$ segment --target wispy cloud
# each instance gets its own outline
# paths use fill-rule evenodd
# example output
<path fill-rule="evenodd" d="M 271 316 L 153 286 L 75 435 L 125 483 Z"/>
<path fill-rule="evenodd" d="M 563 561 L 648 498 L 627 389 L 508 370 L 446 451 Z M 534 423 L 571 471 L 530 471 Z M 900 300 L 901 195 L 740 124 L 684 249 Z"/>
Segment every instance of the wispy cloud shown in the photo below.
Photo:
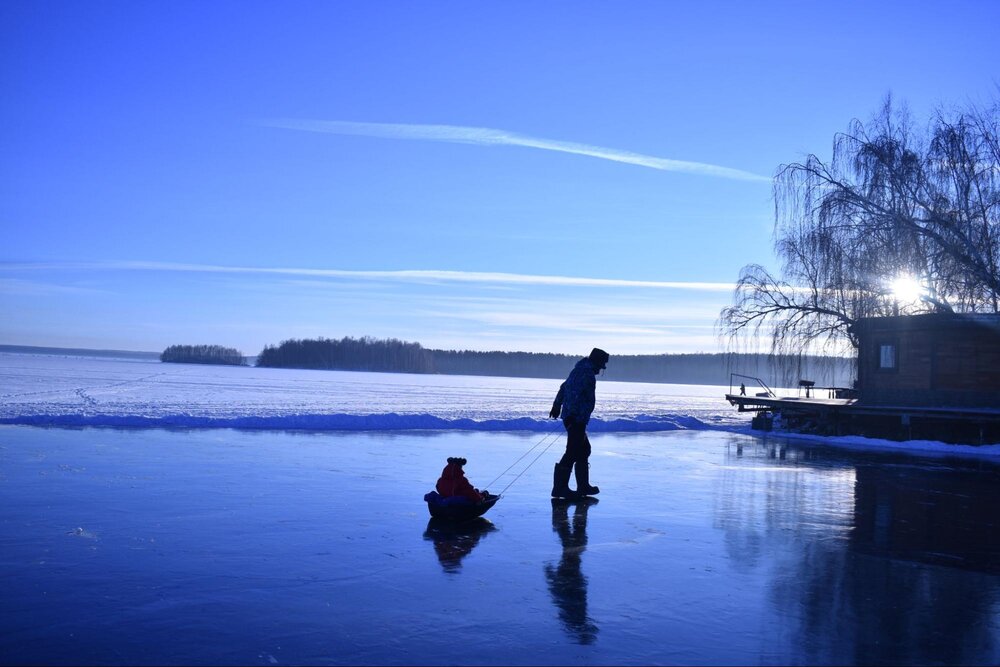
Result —
<path fill-rule="evenodd" d="M 379 123 L 299 119 L 267 119 L 258 121 L 261 125 L 312 132 L 406 140 L 418 140 L 491 146 L 518 146 L 573 154 L 624 163 L 665 171 L 680 172 L 748 181 L 771 182 L 771 178 L 742 170 L 710 164 L 658 157 L 616 149 L 579 143 L 538 138 L 497 129 L 447 125 Z"/>
<path fill-rule="evenodd" d="M 433 320 L 462 319 L 489 325 L 500 324 L 525 327 L 571 329 L 592 326 L 611 327 L 618 330 L 622 327 L 637 327 L 647 331 L 687 329 L 714 329 L 714 321 L 720 310 L 728 301 L 728 297 L 722 296 L 713 299 L 704 295 L 695 295 L 694 300 L 661 293 L 649 293 L 650 298 L 635 302 L 622 304 L 614 300 L 602 300 L 596 309 L 587 294 L 571 297 L 554 298 L 530 293 L 509 298 L 470 296 L 434 296 L 420 301 L 421 314 Z"/>
<path fill-rule="evenodd" d="M 162 262 L 128 261 L 107 262 L 25 263 L 0 263 L 0 270 L 99 270 L 156 271 L 276 275 L 318 278 L 333 278 L 363 280 L 383 280 L 403 282 L 428 282 L 473 283 L 504 285 L 585 287 L 610 287 L 688 290 L 719 292 L 732 292 L 734 283 L 707 282 L 651 281 L 488 272 L 474 272 L 443 270 L 399 270 L 391 271 L 244 267 Z"/>
<path fill-rule="evenodd" d="M 38 296 L 57 295 L 80 296 L 107 295 L 108 291 L 93 288 L 45 283 L 16 279 L 0 279 L 0 294 L 12 296 Z"/>

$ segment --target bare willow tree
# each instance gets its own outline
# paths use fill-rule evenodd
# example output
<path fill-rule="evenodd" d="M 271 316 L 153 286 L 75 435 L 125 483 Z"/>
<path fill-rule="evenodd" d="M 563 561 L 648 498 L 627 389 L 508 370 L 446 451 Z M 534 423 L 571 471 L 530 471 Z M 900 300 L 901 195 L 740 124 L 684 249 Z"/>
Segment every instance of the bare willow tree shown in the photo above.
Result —
<path fill-rule="evenodd" d="M 769 340 L 771 354 L 802 354 L 808 352 L 846 352 L 858 345 L 850 326 L 860 318 L 919 312 L 998 312 L 1000 297 L 1000 146 L 998 139 L 998 104 L 936 114 L 924 132 L 917 132 L 906 110 L 897 110 L 889 98 L 868 124 L 853 120 L 847 132 L 835 136 L 832 159 L 828 163 L 815 156 L 779 167 L 774 184 L 776 253 L 780 261 L 779 277 L 757 264 L 742 268 L 731 306 L 720 312 L 719 329 L 733 351 L 748 341 Z M 903 301 L 892 285 L 904 279 L 920 285 L 917 300 Z"/>

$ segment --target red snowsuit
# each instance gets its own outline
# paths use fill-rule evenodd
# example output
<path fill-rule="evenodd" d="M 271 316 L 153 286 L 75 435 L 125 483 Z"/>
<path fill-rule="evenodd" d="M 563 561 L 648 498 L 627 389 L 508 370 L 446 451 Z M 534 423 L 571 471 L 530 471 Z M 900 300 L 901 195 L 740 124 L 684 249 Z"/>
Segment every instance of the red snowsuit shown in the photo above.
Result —
<path fill-rule="evenodd" d="M 465 476 L 461 465 L 457 463 L 448 463 L 436 485 L 436 490 L 439 495 L 443 497 L 461 496 L 466 498 L 475 503 L 481 502 L 484 498 L 479 491 L 472 486 Z"/>

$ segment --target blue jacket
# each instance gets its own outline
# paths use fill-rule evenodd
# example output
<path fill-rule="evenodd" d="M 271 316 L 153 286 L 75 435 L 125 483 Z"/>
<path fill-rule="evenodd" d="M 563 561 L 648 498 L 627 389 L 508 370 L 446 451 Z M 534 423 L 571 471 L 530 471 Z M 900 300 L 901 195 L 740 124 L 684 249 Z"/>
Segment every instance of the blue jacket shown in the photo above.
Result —
<path fill-rule="evenodd" d="M 573 421 L 587 425 L 595 406 L 596 375 L 594 366 L 589 358 L 582 358 L 575 366 L 561 386 L 555 399 L 554 406 L 561 406 L 561 416 L 564 422 Z"/>

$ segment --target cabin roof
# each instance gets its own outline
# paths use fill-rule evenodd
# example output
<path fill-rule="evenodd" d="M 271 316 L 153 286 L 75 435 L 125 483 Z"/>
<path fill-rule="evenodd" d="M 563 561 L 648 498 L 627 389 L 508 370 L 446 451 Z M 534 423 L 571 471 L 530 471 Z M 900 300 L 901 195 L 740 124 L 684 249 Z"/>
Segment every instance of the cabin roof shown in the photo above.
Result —
<path fill-rule="evenodd" d="M 870 331 L 877 331 L 907 329 L 912 330 L 920 329 L 945 328 L 960 328 L 968 326 L 986 327 L 1000 330 L 1000 313 L 926 313 L 922 314 L 860 318 L 850 327 L 854 332 L 859 333 Z"/>

